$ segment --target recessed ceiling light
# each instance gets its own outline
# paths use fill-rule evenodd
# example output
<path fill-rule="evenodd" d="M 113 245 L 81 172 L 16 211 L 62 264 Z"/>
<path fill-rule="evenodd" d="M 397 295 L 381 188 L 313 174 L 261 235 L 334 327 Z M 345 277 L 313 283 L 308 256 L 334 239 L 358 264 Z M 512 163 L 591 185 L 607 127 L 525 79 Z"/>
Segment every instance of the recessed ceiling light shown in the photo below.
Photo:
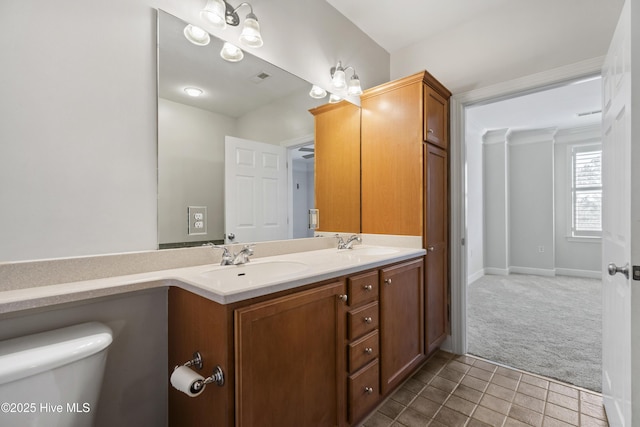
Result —
<path fill-rule="evenodd" d="M 184 90 L 186 94 L 192 97 L 199 97 L 203 92 L 201 89 L 193 87 L 188 87 L 184 89 Z"/>

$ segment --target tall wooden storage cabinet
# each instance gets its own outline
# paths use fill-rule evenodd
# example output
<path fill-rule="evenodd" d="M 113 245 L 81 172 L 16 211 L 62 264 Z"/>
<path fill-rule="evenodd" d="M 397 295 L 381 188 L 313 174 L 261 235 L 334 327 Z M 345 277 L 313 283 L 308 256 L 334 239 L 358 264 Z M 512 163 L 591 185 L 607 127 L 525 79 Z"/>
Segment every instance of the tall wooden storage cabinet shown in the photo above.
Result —
<path fill-rule="evenodd" d="M 422 236 L 427 253 L 425 267 L 425 353 L 430 353 L 442 343 L 449 331 L 449 228 L 448 224 L 449 198 L 448 156 L 449 140 L 449 100 L 451 93 L 430 74 L 425 71 L 365 91 L 361 98 L 361 224 L 363 233 Z"/>
<path fill-rule="evenodd" d="M 360 233 L 360 108 L 346 101 L 335 104 L 327 104 L 310 110 L 315 119 L 315 208 L 319 210 L 319 231 Z"/>

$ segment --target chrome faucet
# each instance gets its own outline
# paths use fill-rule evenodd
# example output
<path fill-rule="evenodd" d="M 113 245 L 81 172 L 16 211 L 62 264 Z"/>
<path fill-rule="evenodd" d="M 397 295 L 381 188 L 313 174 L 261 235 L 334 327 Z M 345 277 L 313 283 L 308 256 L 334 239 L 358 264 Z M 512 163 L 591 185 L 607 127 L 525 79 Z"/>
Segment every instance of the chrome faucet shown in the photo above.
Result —
<path fill-rule="evenodd" d="M 244 245 L 242 249 L 236 254 L 234 254 L 232 262 L 233 265 L 236 265 L 248 263 L 250 261 L 249 257 L 254 254 L 253 250 L 250 245 Z"/>
<path fill-rule="evenodd" d="M 219 249 L 223 250 L 223 252 L 221 260 L 220 265 L 232 265 L 234 261 L 234 255 L 232 255 L 228 248 L 224 246 L 216 245 L 210 242 L 203 245 L 206 246 L 210 246 L 210 247 Z"/>
<path fill-rule="evenodd" d="M 362 238 L 361 237 L 357 235 L 353 235 L 348 238 L 346 242 L 344 241 L 342 237 L 337 234 L 335 236 L 338 240 L 338 250 L 347 249 L 353 249 L 353 244 L 356 242 L 360 243 L 362 242 Z"/>

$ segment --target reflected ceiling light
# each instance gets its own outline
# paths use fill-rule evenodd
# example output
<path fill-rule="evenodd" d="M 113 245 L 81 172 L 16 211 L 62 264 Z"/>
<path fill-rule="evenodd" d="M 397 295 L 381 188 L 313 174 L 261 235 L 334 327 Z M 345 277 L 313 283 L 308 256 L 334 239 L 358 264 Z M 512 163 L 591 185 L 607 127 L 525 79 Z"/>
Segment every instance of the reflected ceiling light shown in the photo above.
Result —
<path fill-rule="evenodd" d="M 341 101 L 342 101 L 343 98 L 337 95 L 332 93 L 330 96 L 329 101 L 329 103 L 337 103 Z"/>
<path fill-rule="evenodd" d="M 210 40 L 210 36 L 206 31 L 199 27 L 190 24 L 185 27 L 184 32 L 185 37 L 192 43 L 199 46 L 205 46 L 209 44 Z"/>
<path fill-rule="evenodd" d="M 205 7 L 201 12 L 201 17 L 216 27 L 224 29 L 228 25 L 237 27 L 240 23 L 240 18 L 237 12 L 243 6 L 248 6 L 250 11 L 246 16 L 243 24 L 243 28 L 240 36 L 240 40 L 244 45 L 254 48 L 258 48 L 262 46 L 263 42 L 257 17 L 253 12 L 252 6 L 247 2 L 242 2 L 235 8 L 224 0 L 207 0 Z"/>
<path fill-rule="evenodd" d="M 236 46 L 228 42 L 225 42 L 220 52 L 220 56 L 225 60 L 231 62 L 238 62 L 243 59 L 244 55 L 242 50 Z"/>
<path fill-rule="evenodd" d="M 316 85 L 312 85 L 312 89 L 309 93 L 310 97 L 317 99 L 321 99 L 325 97 L 326 97 L 327 93 L 324 89 Z"/>
<path fill-rule="evenodd" d="M 192 97 L 198 97 L 203 94 L 203 90 L 195 87 L 186 87 L 184 90 L 184 92 L 188 95 Z"/>
<path fill-rule="evenodd" d="M 347 90 L 348 95 L 358 96 L 362 94 L 362 89 L 360 84 L 360 80 L 353 67 L 351 66 L 344 67 L 340 61 L 338 61 L 337 65 L 329 70 L 332 80 L 332 84 L 337 91 Z M 353 73 L 347 84 L 346 75 L 346 70 L 352 69 Z"/>

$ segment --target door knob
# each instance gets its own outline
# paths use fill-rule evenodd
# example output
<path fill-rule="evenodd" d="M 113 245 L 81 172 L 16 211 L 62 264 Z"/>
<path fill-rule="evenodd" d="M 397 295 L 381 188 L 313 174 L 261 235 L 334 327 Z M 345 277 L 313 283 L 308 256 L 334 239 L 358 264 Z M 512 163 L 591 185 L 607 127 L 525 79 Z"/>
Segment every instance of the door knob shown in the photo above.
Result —
<path fill-rule="evenodd" d="M 617 273 L 622 273 L 628 280 L 629 278 L 629 265 L 628 263 L 626 264 L 622 267 L 617 267 L 615 263 L 609 263 L 608 266 L 608 271 L 609 275 L 613 276 Z"/>
<path fill-rule="evenodd" d="M 233 233 L 229 233 L 228 232 L 227 237 L 230 240 L 234 240 L 235 238 L 235 234 Z"/>

